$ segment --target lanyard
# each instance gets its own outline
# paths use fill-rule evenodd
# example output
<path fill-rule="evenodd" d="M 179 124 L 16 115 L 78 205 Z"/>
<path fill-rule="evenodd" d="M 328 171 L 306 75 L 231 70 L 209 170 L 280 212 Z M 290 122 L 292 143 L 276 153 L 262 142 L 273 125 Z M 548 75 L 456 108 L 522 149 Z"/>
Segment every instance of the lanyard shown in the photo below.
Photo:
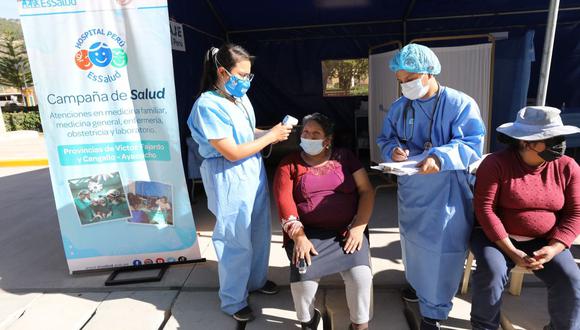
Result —
<path fill-rule="evenodd" d="M 403 137 L 401 140 L 404 144 L 413 139 L 414 134 L 415 118 L 415 109 L 412 105 L 412 100 L 408 100 L 403 111 Z M 438 83 L 438 87 L 435 104 L 431 113 L 429 128 L 428 140 L 424 144 L 424 149 L 427 150 L 433 146 L 431 136 L 438 104 L 440 99 L 441 91 L 440 85 Z M 411 128 L 411 133 L 408 137 L 407 130 L 407 119 L 409 110 L 411 110 L 411 116 L 410 120 Z"/>

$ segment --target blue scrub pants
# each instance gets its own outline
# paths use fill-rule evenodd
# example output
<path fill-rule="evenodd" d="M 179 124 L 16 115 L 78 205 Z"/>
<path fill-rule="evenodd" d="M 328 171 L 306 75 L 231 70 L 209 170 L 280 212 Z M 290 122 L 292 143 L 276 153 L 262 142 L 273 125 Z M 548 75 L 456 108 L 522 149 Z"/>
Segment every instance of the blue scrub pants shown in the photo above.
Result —
<path fill-rule="evenodd" d="M 405 266 L 405 275 L 408 282 L 416 291 L 419 301 L 420 314 L 424 317 L 440 320 L 447 319 L 453 305 L 452 300 L 457 292 L 463 271 L 470 237 L 473 226 L 473 213 L 468 174 L 463 171 L 443 171 L 437 174 L 404 176 L 398 178 L 398 214 L 403 262 Z"/>
<path fill-rule="evenodd" d="M 472 300 L 471 321 L 473 329 L 479 330 L 498 329 L 500 324 L 500 311 L 503 291 L 508 281 L 508 275 L 514 264 L 509 257 L 503 254 L 500 248 L 488 239 L 481 228 L 476 228 L 472 234 L 471 243 L 471 249 L 477 261 L 477 266 L 472 279 L 472 290 L 473 296 Z M 544 268 L 533 273 L 546 284 L 548 292 L 548 308 L 552 330 L 567 330 L 580 329 L 580 270 L 569 250 L 566 250 L 555 256 L 550 262 L 544 264 Z M 527 242 L 517 242 L 512 240 L 514 246 L 530 255 L 548 243 L 545 239 L 535 239 Z"/>
<path fill-rule="evenodd" d="M 260 288 L 265 284 L 267 277 L 271 235 L 271 221 L 269 195 L 265 168 L 260 155 L 255 155 L 237 162 L 231 162 L 221 157 L 217 158 L 205 159 L 201 166 L 202 179 L 208 200 L 208 208 L 216 217 L 216 224 L 212 238 L 218 261 L 218 268 L 220 288 L 219 295 L 221 302 L 221 309 L 226 313 L 231 315 L 248 305 L 247 299 L 249 292 Z"/>

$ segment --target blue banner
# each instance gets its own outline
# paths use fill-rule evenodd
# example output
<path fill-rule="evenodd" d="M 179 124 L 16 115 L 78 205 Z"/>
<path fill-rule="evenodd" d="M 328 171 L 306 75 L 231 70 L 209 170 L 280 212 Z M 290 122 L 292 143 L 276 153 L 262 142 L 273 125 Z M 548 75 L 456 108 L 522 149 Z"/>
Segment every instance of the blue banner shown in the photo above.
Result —
<path fill-rule="evenodd" d="M 36 90 L 49 158 L 50 173 L 66 258 L 71 272 L 124 266 L 181 261 L 201 258 L 182 166 L 177 118 L 169 20 L 166 0 L 20 0 L 19 10 Z"/>

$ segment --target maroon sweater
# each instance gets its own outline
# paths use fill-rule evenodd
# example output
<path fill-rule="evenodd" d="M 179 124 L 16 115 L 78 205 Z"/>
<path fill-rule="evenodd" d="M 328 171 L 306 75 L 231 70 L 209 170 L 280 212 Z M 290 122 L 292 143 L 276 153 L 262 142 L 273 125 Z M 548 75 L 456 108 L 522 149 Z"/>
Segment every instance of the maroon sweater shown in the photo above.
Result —
<path fill-rule="evenodd" d="M 518 152 L 512 149 L 506 149 L 499 152 L 493 153 L 483 160 L 477 171 L 477 179 L 475 187 L 474 204 L 477 220 L 482 227 L 487 237 L 494 242 L 505 238 L 509 235 L 515 235 L 538 238 L 555 239 L 570 247 L 580 232 L 580 169 L 577 163 L 572 158 L 565 156 L 555 161 L 545 163 L 538 167 L 532 167 L 524 163 Z"/>

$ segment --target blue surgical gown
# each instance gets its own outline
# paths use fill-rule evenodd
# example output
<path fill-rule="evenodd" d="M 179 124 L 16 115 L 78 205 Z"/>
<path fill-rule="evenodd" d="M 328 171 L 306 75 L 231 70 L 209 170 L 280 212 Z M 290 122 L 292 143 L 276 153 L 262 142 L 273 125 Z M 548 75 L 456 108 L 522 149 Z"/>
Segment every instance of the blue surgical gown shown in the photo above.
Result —
<path fill-rule="evenodd" d="M 448 87 L 442 87 L 438 101 L 437 95 L 425 100 L 414 100 L 405 119 L 403 114 L 409 99 L 402 97 L 394 102 L 385 118 L 381 135 L 376 139 L 384 161 L 392 161 L 391 157 L 394 147 L 409 149 L 411 156 L 424 153 L 424 143 L 428 141 L 429 127 L 432 126 L 431 141 L 433 146 L 426 154 L 438 156 L 441 163 L 440 172 L 435 174 L 404 176 L 398 177 L 398 215 L 401 237 L 402 252 L 406 278 L 417 292 L 422 316 L 436 319 L 446 319 L 452 306 L 451 302 L 458 288 L 462 273 L 470 234 L 473 224 L 472 190 L 470 184 L 473 179 L 467 170 L 468 166 L 479 159 L 482 153 L 485 131 L 477 104 L 472 98 L 463 93 Z M 411 111 L 415 112 L 414 119 Z M 435 103 L 436 109 L 433 117 Z"/>
<path fill-rule="evenodd" d="M 254 140 L 255 118 L 253 108 L 247 96 L 240 98 L 235 104 L 213 92 L 205 92 L 196 100 L 187 123 L 195 141 L 199 146 L 199 153 L 204 159 L 200 168 L 202 179 L 207 197 L 209 210 L 216 216 L 216 224 L 212 238 L 218 259 L 218 267 L 220 287 L 219 293 L 222 311 L 232 314 L 247 306 L 248 292 L 261 288 L 266 283 L 271 235 L 271 222 L 269 194 L 266 172 L 260 153 L 238 161 L 232 162 L 224 158 L 208 141 L 215 139 L 232 138 L 236 144 L 243 144 Z"/>

